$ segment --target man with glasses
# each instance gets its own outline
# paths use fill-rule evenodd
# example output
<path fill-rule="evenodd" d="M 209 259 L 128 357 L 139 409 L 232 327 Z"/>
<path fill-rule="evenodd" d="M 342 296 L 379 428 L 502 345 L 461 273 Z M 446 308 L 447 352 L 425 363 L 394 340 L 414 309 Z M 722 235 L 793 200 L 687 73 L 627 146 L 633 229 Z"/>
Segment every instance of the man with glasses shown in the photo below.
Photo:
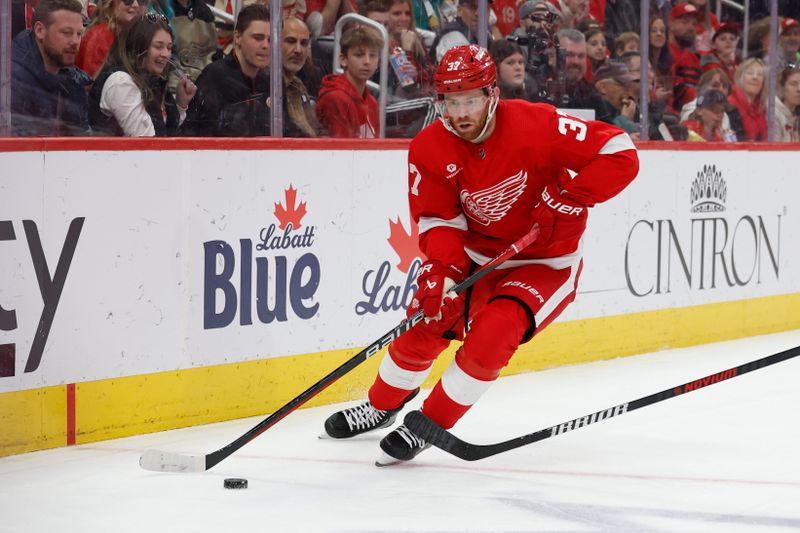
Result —
<path fill-rule="evenodd" d="M 519 27 L 515 29 L 510 38 L 519 40 L 520 38 L 524 38 L 535 35 L 552 35 L 559 17 L 559 12 L 548 0 L 528 0 L 519 6 Z"/>
<path fill-rule="evenodd" d="M 423 309 L 427 319 L 391 343 L 365 402 L 334 414 L 325 422 L 325 433 L 332 438 L 346 438 L 391 425 L 403 406 L 416 395 L 432 368 L 433 361 L 455 339 L 464 340 L 453 361 L 423 403 L 422 412 L 443 428 L 451 428 L 494 382 L 522 342 L 527 342 L 548 326 L 574 299 L 582 266 L 582 242 L 589 208 L 620 193 L 638 174 L 638 160 L 634 144 L 621 129 L 596 121 L 584 121 L 561 113 L 551 106 L 516 100 L 500 100 L 494 63 L 487 50 L 475 45 L 455 47 L 446 53 L 435 75 L 440 120 L 423 130 L 410 144 L 408 159 L 409 204 L 412 217 L 419 227 L 419 246 L 426 259 L 417 272 L 417 290 L 407 312 L 411 314 Z M 412 459 L 430 445 L 402 425 L 381 439 L 378 467 Z M 448 291 L 477 267 L 484 264 L 533 228 L 536 237 L 532 244 L 475 284 L 467 293 L 456 297 Z"/>
<path fill-rule="evenodd" d="M 11 134 L 17 136 L 64 136 L 89 134 L 87 87 L 91 82 L 89 76 L 74 65 L 83 34 L 82 5 L 78 0 L 43 0 L 38 6 L 35 14 L 33 28 L 20 33 L 14 38 L 12 47 L 11 112 Z"/>

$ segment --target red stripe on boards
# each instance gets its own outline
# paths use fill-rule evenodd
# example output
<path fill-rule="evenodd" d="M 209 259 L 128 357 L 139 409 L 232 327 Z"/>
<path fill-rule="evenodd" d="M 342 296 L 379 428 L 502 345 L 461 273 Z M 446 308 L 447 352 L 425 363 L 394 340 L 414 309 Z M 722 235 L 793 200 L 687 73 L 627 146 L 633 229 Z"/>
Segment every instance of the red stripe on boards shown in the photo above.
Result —
<path fill-rule="evenodd" d="M 75 430 L 76 426 L 75 405 L 75 384 L 70 383 L 66 385 L 66 402 L 67 440 L 66 445 L 75 445 Z"/>

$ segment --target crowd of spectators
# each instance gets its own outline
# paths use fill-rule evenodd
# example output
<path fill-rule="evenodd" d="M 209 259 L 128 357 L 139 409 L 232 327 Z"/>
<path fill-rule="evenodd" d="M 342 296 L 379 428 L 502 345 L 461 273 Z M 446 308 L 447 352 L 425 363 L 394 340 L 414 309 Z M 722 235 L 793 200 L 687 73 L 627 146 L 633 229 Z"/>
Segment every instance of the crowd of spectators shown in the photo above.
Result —
<path fill-rule="evenodd" d="M 455 45 L 479 42 L 478 0 L 283 0 L 283 12 L 274 17 L 266 0 L 244 0 L 232 25 L 215 16 L 214 11 L 234 13 L 232 0 L 101 0 L 86 5 L 79 0 L 27 0 L 13 10 L 12 75 L 12 136 L 271 136 L 271 75 L 282 75 L 282 137 L 411 137 L 432 120 L 435 69 L 444 52 Z M 487 22 L 488 47 L 497 66 L 501 97 L 543 102 L 618 125 L 637 139 L 644 131 L 649 139 L 730 142 L 768 140 L 767 108 L 774 103 L 776 138 L 784 142 L 800 142 L 800 1 L 780 1 L 776 50 L 770 50 L 768 3 L 758 0 L 750 3 L 749 35 L 743 36 L 743 13 L 724 5 L 718 15 L 714 0 L 648 0 L 650 17 L 646 31 L 640 32 L 641 0 L 490 0 Z M 282 68 L 271 68 L 271 30 L 280 24 Z M 337 19 L 354 12 L 386 28 L 383 34 L 354 16 L 332 39 Z M 379 68 L 384 33 L 388 39 L 387 86 L 381 89 Z M 767 83 L 770 62 L 778 64 L 775 102 L 769 102 Z M 385 91 L 387 127 L 381 132 L 379 91 Z M 648 80 L 641 80 L 643 58 L 647 60 Z M 650 52 L 642 58 L 643 39 Z M 333 49 L 340 52 L 334 69 Z"/>

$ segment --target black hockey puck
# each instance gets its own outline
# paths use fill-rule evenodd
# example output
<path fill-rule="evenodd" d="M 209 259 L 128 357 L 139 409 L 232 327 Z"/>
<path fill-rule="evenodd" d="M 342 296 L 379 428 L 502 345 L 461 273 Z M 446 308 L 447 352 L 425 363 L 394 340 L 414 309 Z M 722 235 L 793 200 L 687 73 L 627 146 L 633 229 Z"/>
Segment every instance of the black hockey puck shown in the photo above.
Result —
<path fill-rule="evenodd" d="M 224 481 L 224 488 L 229 489 L 245 489 L 248 487 L 248 483 L 247 479 L 239 478 L 226 478 Z"/>

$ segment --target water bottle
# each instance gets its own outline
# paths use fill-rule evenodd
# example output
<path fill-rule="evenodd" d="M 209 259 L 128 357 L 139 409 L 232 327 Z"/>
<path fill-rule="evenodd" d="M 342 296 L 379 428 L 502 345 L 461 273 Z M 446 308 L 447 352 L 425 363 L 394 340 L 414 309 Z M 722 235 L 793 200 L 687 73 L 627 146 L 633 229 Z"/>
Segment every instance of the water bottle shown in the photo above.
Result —
<path fill-rule="evenodd" d="M 417 75 L 417 70 L 413 63 L 410 61 L 405 51 L 400 47 L 396 47 L 389 58 L 390 62 L 399 81 L 401 87 L 405 88 L 415 84 Z"/>

